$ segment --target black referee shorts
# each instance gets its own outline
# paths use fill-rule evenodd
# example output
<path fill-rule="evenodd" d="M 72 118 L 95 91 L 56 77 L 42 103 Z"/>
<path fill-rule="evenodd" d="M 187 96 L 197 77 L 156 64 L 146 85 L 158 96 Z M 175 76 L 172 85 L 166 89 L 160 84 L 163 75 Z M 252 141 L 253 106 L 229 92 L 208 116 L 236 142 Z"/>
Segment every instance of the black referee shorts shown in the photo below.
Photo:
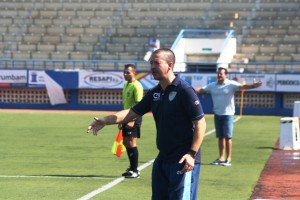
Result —
<path fill-rule="evenodd" d="M 141 134 L 141 131 L 142 117 L 140 117 L 136 119 L 135 122 L 134 126 L 131 128 L 126 128 L 127 124 L 128 123 L 123 123 L 122 125 L 122 129 L 123 137 L 133 137 L 140 138 Z"/>

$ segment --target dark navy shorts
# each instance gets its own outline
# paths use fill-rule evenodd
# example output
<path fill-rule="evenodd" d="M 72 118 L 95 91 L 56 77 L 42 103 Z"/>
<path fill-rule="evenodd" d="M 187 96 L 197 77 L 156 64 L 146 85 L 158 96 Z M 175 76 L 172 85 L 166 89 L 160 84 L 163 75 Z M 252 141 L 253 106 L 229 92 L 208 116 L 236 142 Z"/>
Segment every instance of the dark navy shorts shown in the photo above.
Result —
<path fill-rule="evenodd" d="M 156 158 L 153 165 L 152 174 L 152 200 L 166 200 L 170 199 L 175 200 L 197 200 L 198 183 L 199 179 L 200 169 L 200 164 L 195 164 L 194 169 L 191 171 L 184 174 L 178 174 L 178 171 L 181 171 L 184 166 L 184 163 L 180 164 L 176 161 L 169 161 L 161 160 L 160 158 Z"/>

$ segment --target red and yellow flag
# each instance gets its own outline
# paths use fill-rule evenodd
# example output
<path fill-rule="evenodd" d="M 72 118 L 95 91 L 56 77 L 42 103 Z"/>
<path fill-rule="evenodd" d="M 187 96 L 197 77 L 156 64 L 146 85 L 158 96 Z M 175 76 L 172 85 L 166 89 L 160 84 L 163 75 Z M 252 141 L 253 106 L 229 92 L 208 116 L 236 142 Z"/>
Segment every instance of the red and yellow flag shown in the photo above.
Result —
<path fill-rule="evenodd" d="M 126 152 L 126 148 L 123 144 L 123 139 L 122 130 L 121 128 L 118 132 L 118 133 L 112 147 L 112 153 L 118 157 L 120 157 L 125 150 Z"/>

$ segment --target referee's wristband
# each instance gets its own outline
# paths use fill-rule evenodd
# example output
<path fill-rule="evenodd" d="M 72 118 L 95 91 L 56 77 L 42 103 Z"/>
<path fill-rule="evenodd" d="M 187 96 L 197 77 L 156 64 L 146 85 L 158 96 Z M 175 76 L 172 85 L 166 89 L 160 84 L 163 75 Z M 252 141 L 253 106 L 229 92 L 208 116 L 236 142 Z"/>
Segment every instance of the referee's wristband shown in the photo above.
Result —
<path fill-rule="evenodd" d="M 191 149 L 188 151 L 188 154 L 192 156 L 194 159 L 196 157 L 197 153 L 197 152 Z"/>

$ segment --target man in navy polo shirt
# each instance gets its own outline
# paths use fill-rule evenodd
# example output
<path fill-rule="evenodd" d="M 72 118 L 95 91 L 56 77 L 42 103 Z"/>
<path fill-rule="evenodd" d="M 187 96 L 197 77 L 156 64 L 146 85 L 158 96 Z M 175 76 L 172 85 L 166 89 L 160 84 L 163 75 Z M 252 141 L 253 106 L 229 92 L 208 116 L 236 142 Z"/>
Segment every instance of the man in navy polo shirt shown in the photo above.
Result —
<path fill-rule="evenodd" d="M 159 84 L 148 92 L 141 101 L 128 110 L 124 110 L 103 118 L 96 118 L 88 127 L 87 132 L 93 131 L 94 135 L 106 125 L 128 122 L 151 111 L 153 114 L 157 130 L 157 136 L 156 143 L 159 153 L 153 165 L 152 176 L 152 200 L 164 200 L 168 199 L 177 200 L 197 200 L 198 181 L 200 172 L 201 151 L 200 150 L 206 128 L 206 123 L 200 102 L 193 88 L 173 73 L 175 58 L 174 53 L 169 49 L 159 49 L 154 51 L 150 59 L 151 72 L 154 78 L 159 81 Z"/>

